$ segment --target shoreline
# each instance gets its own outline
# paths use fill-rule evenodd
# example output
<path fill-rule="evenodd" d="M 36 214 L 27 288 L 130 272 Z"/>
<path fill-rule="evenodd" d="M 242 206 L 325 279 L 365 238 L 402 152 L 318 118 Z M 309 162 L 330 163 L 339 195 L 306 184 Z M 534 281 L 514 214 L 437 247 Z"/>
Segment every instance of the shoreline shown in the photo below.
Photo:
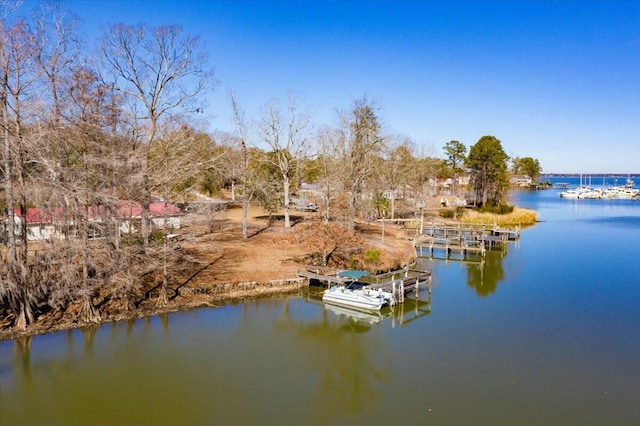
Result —
<path fill-rule="evenodd" d="M 131 321 L 166 314 L 189 311 L 202 308 L 216 308 L 249 300 L 296 293 L 309 285 L 302 283 L 301 279 L 296 278 L 285 280 L 275 280 L 282 282 L 281 287 L 274 283 L 227 283 L 230 287 L 247 286 L 252 288 L 239 289 L 211 294 L 202 293 L 183 302 L 170 304 L 162 307 L 146 307 L 129 311 L 122 311 L 118 314 L 106 317 L 97 322 L 85 321 L 81 322 L 71 319 L 56 322 L 57 318 L 35 322 L 23 330 L 6 329 L 0 330 L 0 341 L 7 341 L 66 331 L 81 329 L 96 326 L 100 327 L 106 324 L 123 321 Z M 287 283 L 287 281 L 299 281 L 295 284 Z"/>

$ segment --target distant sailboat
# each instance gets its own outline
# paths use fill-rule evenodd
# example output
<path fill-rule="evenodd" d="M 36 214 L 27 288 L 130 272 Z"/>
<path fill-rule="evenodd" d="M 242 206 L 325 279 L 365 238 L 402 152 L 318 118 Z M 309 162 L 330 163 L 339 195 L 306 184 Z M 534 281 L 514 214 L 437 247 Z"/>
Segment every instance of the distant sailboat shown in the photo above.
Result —
<path fill-rule="evenodd" d="M 560 193 L 559 195 L 561 198 L 572 199 L 585 198 L 585 194 L 589 193 L 591 190 L 590 186 L 583 186 L 583 177 L 580 173 L 580 183 L 578 189 L 569 189 Z"/>

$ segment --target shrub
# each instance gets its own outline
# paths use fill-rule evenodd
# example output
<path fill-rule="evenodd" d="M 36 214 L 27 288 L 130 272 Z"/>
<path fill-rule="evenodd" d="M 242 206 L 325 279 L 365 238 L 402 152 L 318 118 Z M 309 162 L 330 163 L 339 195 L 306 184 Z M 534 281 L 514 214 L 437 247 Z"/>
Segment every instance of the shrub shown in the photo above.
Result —
<path fill-rule="evenodd" d="M 453 218 L 454 216 L 454 210 L 450 209 L 441 209 L 439 212 L 440 216 L 443 218 Z"/>
<path fill-rule="evenodd" d="M 514 206 L 505 204 L 501 204 L 499 207 L 498 215 L 499 214 L 509 214 L 513 212 L 514 210 Z"/>
<path fill-rule="evenodd" d="M 506 204 L 501 204 L 497 206 L 487 205 L 486 205 L 482 207 L 478 210 L 480 213 L 489 213 L 501 215 L 513 213 L 514 207 Z"/>
<path fill-rule="evenodd" d="M 379 250 L 373 249 L 369 249 L 365 252 L 364 257 L 365 264 L 366 263 L 373 264 L 377 264 L 379 263 L 381 254 Z"/>
<path fill-rule="evenodd" d="M 163 242 L 164 236 L 163 232 L 162 232 L 158 230 L 154 230 L 156 231 L 152 231 L 149 237 L 150 242 L 155 244 L 159 244 Z"/>

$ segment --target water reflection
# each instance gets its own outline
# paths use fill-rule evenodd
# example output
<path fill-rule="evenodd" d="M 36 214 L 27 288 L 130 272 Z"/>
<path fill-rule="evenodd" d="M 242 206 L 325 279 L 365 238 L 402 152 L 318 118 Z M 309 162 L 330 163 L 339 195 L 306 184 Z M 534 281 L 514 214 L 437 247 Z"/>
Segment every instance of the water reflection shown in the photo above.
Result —
<path fill-rule="evenodd" d="M 351 329 L 363 332 L 370 329 L 372 325 L 380 324 L 385 320 L 390 321 L 392 328 L 396 326 L 407 326 L 415 320 L 431 313 L 431 302 L 432 294 L 431 285 L 422 283 L 417 291 L 406 296 L 403 303 L 399 303 L 392 307 L 388 306 L 384 306 L 381 311 L 364 311 L 353 308 L 326 303 L 322 301 L 322 290 L 311 288 L 306 297 L 307 302 L 314 305 L 323 306 L 323 317 L 328 317 L 333 318 L 335 322 L 341 325 L 345 331 Z M 356 327 L 349 325 L 355 323 L 360 325 Z"/>
<path fill-rule="evenodd" d="M 446 268 L 451 264 L 459 264 L 466 272 L 466 282 L 468 287 L 474 290 L 477 295 L 483 298 L 495 293 L 499 283 L 503 282 L 507 278 L 504 270 L 503 264 L 508 251 L 512 247 L 517 247 L 519 241 L 510 241 L 502 246 L 492 248 L 487 250 L 485 256 L 477 254 L 464 254 L 454 253 L 448 254 L 444 257 L 438 257 L 437 253 L 427 257 L 419 257 L 417 263 L 417 267 L 421 269 L 430 269 L 434 271 L 436 278 L 442 269 Z"/>
<path fill-rule="evenodd" d="M 301 372 L 311 372 L 315 379 L 310 382 L 308 408 L 313 411 L 312 417 L 316 421 L 334 423 L 345 415 L 357 415 L 376 406 L 380 401 L 381 395 L 379 391 L 383 383 L 390 375 L 390 367 L 378 361 L 375 347 L 379 342 L 378 338 L 370 333 L 372 327 L 380 324 L 383 318 L 382 314 L 360 312 L 322 304 L 314 294 L 306 298 L 304 305 L 300 305 L 300 299 L 290 298 L 283 301 L 274 323 L 275 333 L 269 333 L 275 341 L 299 342 L 292 348 L 295 353 L 287 354 L 295 359 L 295 364 L 289 365 L 283 373 L 288 380 L 298 381 Z M 261 317 L 260 308 L 251 303 L 244 303 L 242 311 L 241 328 L 237 331 L 242 335 L 255 332 L 256 317 Z M 278 361 L 270 359 L 269 368 L 275 370 L 279 368 Z M 251 407 L 259 412 L 262 407 Z M 306 391 L 298 389 L 298 393 Z"/>
<path fill-rule="evenodd" d="M 488 251 L 485 257 L 485 261 L 483 265 L 479 266 L 471 264 L 467 266 L 467 284 L 470 288 L 474 289 L 477 295 L 481 297 L 487 297 L 495 292 L 499 283 L 505 279 L 505 273 L 503 267 L 503 258 L 506 252 Z"/>
<path fill-rule="evenodd" d="M 368 331 L 374 326 L 381 323 L 385 319 L 390 320 L 392 328 L 399 326 L 408 326 L 414 321 L 431 313 L 431 293 L 429 292 L 426 300 L 412 297 L 407 297 L 404 302 L 391 307 L 384 307 L 381 311 L 371 312 L 365 312 L 334 305 L 330 304 L 324 304 L 325 313 L 330 313 L 335 319 L 343 331 L 362 333 Z"/>
<path fill-rule="evenodd" d="M 33 340 L 33 336 L 23 336 L 15 339 L 14 350 L 14 355 L 16 362 L 16 366 L 20 366 L 24 375 L 26 381 L 30 381 L 31 377 L 31 345 Z"/>
<path fill-rule="evenodd" d="M 350 416 L 356 418 L 381 406 L 384 387 L 394 375 L 394 366 L 380 359 L 386 353 L 384 333 L 388 328 L 383 325 L 390 323 L 392 327 L 407 326 L 417 319 L 428 315 L 431 311 L 430 293 L 424 289 L 421 296 L 429 300 L 406 298 L 405 303 L 377 312 L 365 312 L 323 303 L 321 299 L 321 291 L 311 291 L 301 299 L 293 298 L 284 300 L 274 322 L 277 332 L 272 334 L 276 340 L 284 339 L 296 341 L 294 357 L 299 371 L 312 372 L 312 377 L 317 377 L 310 389 L 310 407 L 314 423 L 341 423 Z M 244 303 L 242 310 L 242 324 L 238 332 L 242 335 L 254 328 L 259 311 L 252 303 Z M 285 374 L 289 376 L 298 376 L 296 372 L 288 368 Z"/>
<path fill-rule="evenodd" d="M 356 332 L 361 332 L 368 331 L 371 327 L 371 325 L 380 323 L 383 317 L 382 313 L 377 311 L 373 312 L 363 312 L 325 303 L 325 309 L 339 319 L 345 319 L 347 324 L 342 326 L 343 330 L 347 331 L 352 330 Z"/>
<path fill-rule="evenodd" d="M 394 307 L 391 313 L 392 327 L 397 325 L 405 327 L 410 325 L 414 321 L 427 315 L 431 314 L 431 292 L 429 291 L 427 300 L 423 300 L 420 298 L 406 298 L 404 303 L 401 304 Z"/>
<path fill-rule="evenodd" d="M 84 351 L 85 357 L 90 359 L 92 357 L 93 353 L 94 342 L 96 333 L 101 326 L 97 324 L 93 324 L 82 328 L 80 330 L 84 338 Z"/>

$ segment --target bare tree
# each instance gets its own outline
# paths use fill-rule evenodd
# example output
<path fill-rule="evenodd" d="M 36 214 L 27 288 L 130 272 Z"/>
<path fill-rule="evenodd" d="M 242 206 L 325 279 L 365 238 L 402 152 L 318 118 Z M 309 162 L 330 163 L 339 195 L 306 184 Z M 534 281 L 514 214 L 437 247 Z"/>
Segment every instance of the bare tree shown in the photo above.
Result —
<path fill-rule="evenodd" d="M 65 143 L 66 151 L 69 155 L 61 172 L 64 206 L 69 210 L 78 233 L 78 242 L 70 240 L 68 244 L 71 256 L 68 261 L 70 264 L 79 263 L 82 275 L 77 278 L 78 296 L 82 304 L 81 314 L 83 320 L 93 322 L 100 321 L 100 315 L 92 302 L 95 291 L 97 257 L 106 258 L 118 258 L 109 249 L 109 245 L 96 242 L 90 244 L 89 238 L 92 233 L 90 212 L 99 217 L 107 211 L 113 212 L 119 208 L 118 202 L 113 195 L 112 190 L 114 183 L 109 180 L 114 174 L 113 151 L 118 149 L 108 131 L 112 127 L 113 113 L 112 109 L 113 93 L 110 86 L 101 82 L 95 72 L 87 68 L 76 68 L 71 76 L 67 98 L 70 100 L 64 107 L 64 115 L 69 128 L 61 139 Z M 113 236 L 115 252 L 119 250 L 119 231 Z M 99 232 L 100 236 L 110 234 L 104 229 Z"/>
<path fill-rule="evenodd" d="M 384 161 L 380 164 L 381 168 L 377 174 L 383 179 L 384 188 L 388 193 L 390 200 L 390 218 L 394 219 L 396 208 L 396 199 L 398 195 L 405 196 L 405 190 L 407 186 L 415 181 L 413 178 L 416 170 L 416 162 L 412 151 L 413 147 L 412 141 L 404 137 L 399 136 L 395 136 L 389 139 L 393 142 L 384 148 Z"/>
<path fill-rule="evenodd" d="M 33 307 L 34 295 L 30 288 L 28 261 L 28 243 L 26 222 L 28 201 L 27 189 L 28 171 L 27 166 L 28 148 L 25 136 L 24 123 L 28 115 L 25 106 L 31 98 L 33 87 L 38 78 L 38 74 L 33 65 L 35 48 L 34 35 L 27 23 L 21 18 L 7 28 L 4 18 L 0 26 L 0 107 L 2 120 L 4 184 L 7 206 L 8 228 L 8 277 L 2 280 L 2 293 L 6 295 L 15 314 L 17 327 L 23 329 L 34 320 Z M 16 231 L 16 207 L 20 211 L 21 225 Z M 18 230 L 19 238 L 15 238 Z"/>
<path fill-rule="evenodd" d="M 167 261 L 170 256 L 167 235 L 169 228 L 167 218 L 168 200 L 176 196 L 181 196 L 190 191 L 192 186 L 188 182 L 195 183 L 197 177 L 204 168 L 214 168 L 222 155 L 212 156 L 210 152 L 211 140 L 206 134 L 196 131 L 188 126 L 177 117 L 173 117 L 174 121 L 165 123 L 163 134 L 157 138 L 150 152 L 148 169 L 153 183 L 153 191 L 161 194 L 165 206 L 162 210 L 165 233 L 162 242 L 162 280 L 158 302 L 158 306 L 165 306 L 168 301 L 168 284 Z"/>
<path fill-rule="evenodd" d="M 229 95 L 232 107 L 239 140 L 241 153 L 240 166 L 240 177 L 241 181 L 243 198 L 242 201 L 242 236 L 243 240 L 247 240 L 248 236 L 248 211 L 249 201 L 247 184 L 248 184 L 249 163 L 248 158 L 248 152 L 246 140 L 246 125 L 243 112 L 241 111 L 234 93 L 230 91 Z"/>
<path fill-rule="evenodd" d="M 355 101 L 351 112 L 341 115 L 340 140 L 338 155 L 344 166 L 344 171 L 342 175 L 344 190 L 349 194 L 349 227 L 352 228 L 359 209 L 358 202 L 363 192 L 366 180 L 372 173 L 374 164 L 372 160 L 373 156 L 378 155 L 383 146 L 383 140 L 380 131 L 380 126 L 375 103 L 364 97 Z"/>
<path fill-rule="evenodd" d="M 81 44 L 77 36 L 77 20 L 68 14 L 62 3 L 54 2 L 44 2 L 40 8 L 34 13 L 35 31 L 37 47 L 36 54 L 36 59 L 42 70 L 48 86 L 53 110 L 51 121 L 54 127 L 59 126 L 62 115 L 62 102 L 60 94 L 65 81 L 69 81 L 70 70 L 77 66 L 80 55 Z"/>
<path fill-rule="evenodd" d="M 248 151 L 249 159 L 249 167 L 251 172 L 247 183 L 250 199 L 256 199 L 260 204 L 269 214 L 269 223 L 271 223 L 272 215 L 282 207 L 283 203 L 283 195 L 280 169 L 279 169 L 273 152 L 265 152 L 256 148 L 254 148 Z"/>
<path fill-rule="evenodd" d="M 308 136 L 309 126 L 309 116 L 299 113 L 297 102 L 293 96 L 289 94 L 286 112 L 286 117 L 283 117 L 279 103 L 275 101 L 265 107 L 258 127 L 261 138 L 271 149 L 274 155 L 271 157 L 273 162 L 279 169 L 282 181 L 284 216 L 284 225 L 287 229 L 291 226 L 290 217 L 291 185 L 297 170 L 297 161 L 304 157 L 308 149 L 310 140 Z"/>
<path fill-rule="evenodd" d="M 335 199 L 340 189 L 339 185 L 340 181 L 335 177 L 342 174 L 341 163 L 335 155 L 338 145 L 339 136 L 336 131 L 328 127 L 323 127 L 318 132 L 316 137 L 318 145 L 318 160 L 320 167 L 318 179 L 317 183 L 321 194 L 321 203 L 320 208 L 324 223 L 327 224 L 332 216 L 334 207 Z"/>
<path fill-rule="evenodd" d="M 149 245 L 149 231 L 148 227 L 149 205 L 152 195 L 152 185 L 149 169 L 150 153 L 165 119 L 176 111 L 183 112 L 191 112 L 202 111 L 198 101 L 210 82 L 213 72 L 209 68 L 199 39 L 185 34 L 179 26 L 163 26 L 148 30 L 144 25 L 134 26 L 119 24 L 111 27 L 102 40 L 101 51 L 108 67 L 116 80 L 118 90 L 125 94 L 129 102 L 134 134 L 142 137 L 140 165 L 142 217 L 141 233 L 145 247 Z"/>
<path fill-rule="evenodd" d="M 5 21 L 8 17 L 20 7 L 25 0 L 0 0 L 0 19 L 4 28 Z"/>
<path fill-rule="evenodd" d="M 23 328 L 35 319 L 34 307 L 42 302 L 54 307 L 62 306 L 80 296 L 87 319 L 95 320 L 99 318 L 91 303 L 89 283 L 91 253 L 88 249 L 88 207 L 96 193 L 86 183 L 100 181 L 89 175 L 95 168 L 89 159 L 92 152 L 88 145 L 99 135 L 94 131 L 95 113 L 85 108 L 90 103 L 84 102 L 83 108 L 73 108 L 63 103 L 77 104 L 67 83 L 73 82 L 72 69 L 78 49 L 72 46 L 74 28 L 57 9 L 45 9 L 36 13 L 33 30 L 20 18 L 9 29 L 2 25 L 2 77 L 1 102 L 4 143 L 5 191 L 8 195 L 8 212 L 11 216 L 10 264 L 18 265 L 8 282 L 14 290 L 5 293 L 16 312 L 16 327 Z M 29 255 L 28 227 L 30 219 L 27 204 L 38 206 L 37 214 L 43 219 L 56 223 L 67 238 L 73 234 L 79 236 L 78 244 L 71 244 L 71 239 L 64 238 L 65 246 L 52 241 L 35 255 Z M 16 230 L 14 212 L 17 208 L 20 213 L 20 228 Z M 89 86 L 85 80 L 76 85 L 89 93 Z M 67 112 L 82 110 L 77 114 L 67 115 L 63 124 L 63 109 Z M 59 276 L 61 265 L 66 265 L 69 273 Z M 95 97 L 93 92 L 83 97 Z M 64 211 L 54 206 L 64 205 Z M 91 106 L 99 102 L 91 100 Z"/>

